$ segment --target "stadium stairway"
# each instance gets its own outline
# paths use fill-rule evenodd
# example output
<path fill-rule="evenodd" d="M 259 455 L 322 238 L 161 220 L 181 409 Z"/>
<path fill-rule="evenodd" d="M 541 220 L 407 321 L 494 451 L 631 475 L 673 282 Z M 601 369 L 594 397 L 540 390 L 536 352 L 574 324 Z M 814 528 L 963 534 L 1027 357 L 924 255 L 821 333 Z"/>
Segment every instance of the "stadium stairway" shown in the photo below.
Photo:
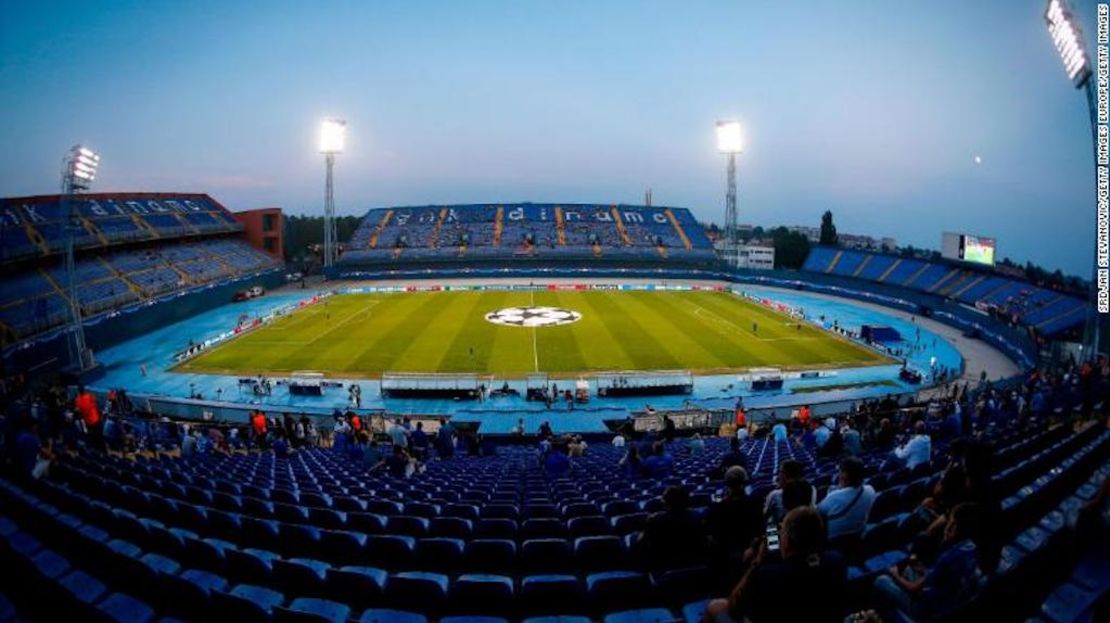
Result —
<path fill-rule="evenodd" d="M 686 250 L 692 250 L 693 246 L 690 240 L 674 215 L 673 211 L 667 208 L 664 212 L 682 243 Z"/>
<path fill-rule="evenodd" d="M 387 209 L 381 220 L 377 225 L 368 242 L 368 248 L 376 248 L 381 234 L 382 232 L 388 225 L 393 216 L 393 211 Z"/>
<path fill-rule="evenodd" d="M 624 246 L 629 246 L 633 245 L 621 216 L 620 211 L 616 206 L 611 206 L 611 213 L 613 217 L 613 221 L 618 231 L 621 241 Z"/>

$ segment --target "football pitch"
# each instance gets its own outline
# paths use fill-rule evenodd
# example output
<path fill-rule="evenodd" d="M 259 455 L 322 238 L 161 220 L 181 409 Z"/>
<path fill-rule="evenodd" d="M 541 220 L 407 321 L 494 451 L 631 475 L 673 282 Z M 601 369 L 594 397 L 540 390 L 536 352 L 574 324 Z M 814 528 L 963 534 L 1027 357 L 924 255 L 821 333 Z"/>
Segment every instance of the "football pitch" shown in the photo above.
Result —
<path fill-rule="evenodd" d="M 699 373 L 720 373 L 764 366 L 786 369 L 879 365 L 891 362 L 877 353 L 835 335 L 729 293 L 705 291 L 513 291 L 507 290 L 355 294 L 339 295 L 297 311 L 217 347 L 179 366 L 176 370 L 228 374 L 263 374 L 314 371 L 341 377 L 378 377 L 384 372 L 476 373 L 518 377 L 537 372 L 566 377 L 602 370 L 689 370 Z"/>

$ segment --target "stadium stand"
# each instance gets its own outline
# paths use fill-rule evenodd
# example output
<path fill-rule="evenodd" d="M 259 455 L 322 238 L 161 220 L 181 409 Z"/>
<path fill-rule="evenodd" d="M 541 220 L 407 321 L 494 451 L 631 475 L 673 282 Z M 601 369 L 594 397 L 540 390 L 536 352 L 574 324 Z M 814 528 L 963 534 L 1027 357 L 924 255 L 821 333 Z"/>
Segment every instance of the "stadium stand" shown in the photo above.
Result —
<path fill-rule="evenodd" d="M 235 238 L 242 227 L 224 207 L 205 195 L 176 195 L 149 193 L 95 194 L 81 196 L 78 203 L 82 232 L 77 239 L 79 254 L 76 266 L 77 295 L 85 318 L 223 280 L 275 269 L 281 262 Z M 62 208 L 57 196 L 4 199 L 0 215 L 0 237 L 5 241 L 0 252 L 6 275 L 0 278 L 0 329 L 5 346 L 59 326 L 66 321 L 68 279 L 61 262 L 65 243 Z"/>
<path fill-rule="evenodd" d="M 285 448 L 287 424 L 271 419 L 269 432 L 194 436 L 174 422 L 138 417 L 116 400 L 109 403 L 112 432 L 102 431 L 112 455 L 99 450 L 97 437 L 68 428 L 46 432 L 59 443 L 45 475 L 33 479 L 9 464 L 0 485 L 0 560 L 9 574 L 0 605 L 32 619 L 127 620 L 237 618 L 286 621 L 537 621 L 546 616 L 609 621 L 699 621 L 708 599 L 726 594 L 735 578 L 726 562 L 695 550 L 658 557 L 641 536 L 666 518 L 665 492 L 676 487 L 687 492 L 693 531 L 718 502 L 723 460 L 733 455 L 728 438 L 678 439 L 663 445 L 670 466 L 656 473 L 629 471 L 625 449 L 601 442 L 557 465 L 546 459 L 577 441 L 571 438 L 542 449 L 518 444 L 472 446 L 459 434 L 458 454 L 446 453 L 409 473 L 409 459 L 368 470 L 367 451 L 391 454 L 388 445 L 369 447 L 337 429 L 331 444 L 300 443 L 292 454 Z M 985 474 L 969 498 L 993 509 L 986 530 L 974 538 L 982 549 L 983 579 L 932 614 L 930 620 L 1026 620 L 1079 621 L 1097 610 L 1110 592 L 1110 561 L 1105 542 L 1089 547 L 1105 523 L 1110 433 L 1103 422 L 1070 418 L 1086 401 L 1104 397 L 1106 378 L 1088 385 L 1100 394 L 1078 396 L 1033 374 L 1013 392 L 990 389 L 959 402 L 983 407 L 965 425 L 975 431 L 974 442 L 946 428 L 953 402 L 907 409 L 874 403 L 843 419 L 867 434 L 860 459 L 876 495 L 858 534 L 828 543 L 848 562 L 844 587 L 826 607 L 829 621 L 872 606 L 883 609 L 884 620 L 915 620 L 909 614 L 882 608 L 871 595 L 877 578 L 921 548 L 921 506 L 951 471 Z M 839 455 L 825 453 L 803 434 L 800 442 L 764 436 L 746 438 L 737 446 L 748 471 L 750 498 L 760 501 L 777 487 L 777 474 L 787 460 L 800 462 L 819 502 L 836 485 Z M 923 421 L 934 444 L 927 460 L 911 468 L 896 463 L 874 432 L 884 417 L 897 417 L 899 427 Z M 36 434 L 22 424 L 12 425 L 19 411 L 9 402 L 3 430 Z M 628 443 L 645 449 L 660 443 L 649 433 Z M 183 457 L 154 454 L 159 449 L 186 450 L 183 440 L 192 443 Z"/>
<path fill-rule="evenodd" d="M 1010 322 L 1034 328 L 1041 335 L 1052 336 L 1084 322 L 1086 305 L 1082 299 L 1011 278 L 993 274 L 985 269 L 974 269 L 966 265 L 936 260 L 929 261 L 870 252 L 829 247 L 813 247 L 803 265 L 804 271 L 854 278 L 876 283 L 902 287 L 955 300 L 983 311 L 990 312 Z"/>
<path fill-rule="evenodd" d="M 344 267 L 387 264 L 401 265 L 413 262 L 426 262 L 502 260 L 506 258 L 548 260 L 608 260 L 680 263 L 708 265 L 715 259 L 711 242 L 688 209 L 615 205 L 547 204 L 531 203 L 380 208 L 368 211 L 346 247 L 341 262 Z"/>

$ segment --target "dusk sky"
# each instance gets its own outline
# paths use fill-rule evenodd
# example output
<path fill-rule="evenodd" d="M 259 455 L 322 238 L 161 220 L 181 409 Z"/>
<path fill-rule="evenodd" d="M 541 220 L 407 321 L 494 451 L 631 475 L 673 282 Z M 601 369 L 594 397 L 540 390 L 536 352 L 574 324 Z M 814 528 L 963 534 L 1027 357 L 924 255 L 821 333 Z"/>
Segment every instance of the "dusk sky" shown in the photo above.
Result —
<path fill-rule="evenodd" d="M 104 156 L 96 191 L 192 191 L 209 193 L 233 210 L 277 205 L 291 212 L 322 213 L 324 170 L 315 143 L 319 119 L 331 115 L 349 120 L 348 149 L 336 164 L 336 203 L 341 213 L 360 214 L 372 207 L 406 204 L 530 201 L 639 204 L 651 186 L 655 204 L 690 207 L 702 220 L 722 220 L 725 159 L 715 151 L 714 122 L 732 116 L 743 122 L 747 149 L 739 158 L 739 214 L 743 223 L 817 225 L 822 211 L 832 209 L 840 231 L 894 237 L 901 243 L 938 248 L 942 230 L 997 236 L 1000 255 L 1089 277 L 1094 237 L 1094 188 L 1089 124 L 1084 96 L 1070 86 L 1044 26 L 1042 0 L 957 1 L 699 2 L 174 2 L 10 2 L 0 23 L 0 196 L 56 193 L 61 157 L 73 143 L 87 143 Z M 1088 46 L 1094 41 L 1094 1 L 1073 4 L 1086 19 Z"/>

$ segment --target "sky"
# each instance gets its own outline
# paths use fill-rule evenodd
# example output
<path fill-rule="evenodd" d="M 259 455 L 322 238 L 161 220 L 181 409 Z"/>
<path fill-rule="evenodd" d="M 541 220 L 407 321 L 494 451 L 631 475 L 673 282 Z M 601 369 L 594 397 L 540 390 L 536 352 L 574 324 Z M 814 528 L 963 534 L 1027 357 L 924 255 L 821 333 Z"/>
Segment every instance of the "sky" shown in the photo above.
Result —
<path fill-rule="evenodd" d="M 71 144 L 85 143 L 103 154 L 95 191 L 207 192 L 233 210 L 276 205 L 294 213 L 322 213 L 324 162 L 316 147 L 318 124 L 327 115 L 348 120 L 348 146 L 335 165 L 336 211 L 354 215 L 379 206 L 487 202 L 641 203 L 650 186 L 654 205 L 689 206 L 700 219 L 722 221 L 726 162 L 715 149 L 714 123 L 732 117 L 743 123 L 746 150 L 738 158 L 740 222 L 817 225 L 823 211 L 832 209 L 839 231 L 893 237 L 901 244 L 939 249 L 942 230 L 997 237 L 999 255 L 1089 277 L 1094 244 L 1094 184 L 1090 130 L 1085 98 L 1069 84 L 1043 24 L 1043 0 L 960 1 L 956 0 L 716 1 L 487 1 L 259 2 L 216 1 L 42 2 L 6 4 L 0 38 L 0 197 L 56 193 L 61 159 Z M 1073 1 L 1093 42 L 1095 3 Z"/>

